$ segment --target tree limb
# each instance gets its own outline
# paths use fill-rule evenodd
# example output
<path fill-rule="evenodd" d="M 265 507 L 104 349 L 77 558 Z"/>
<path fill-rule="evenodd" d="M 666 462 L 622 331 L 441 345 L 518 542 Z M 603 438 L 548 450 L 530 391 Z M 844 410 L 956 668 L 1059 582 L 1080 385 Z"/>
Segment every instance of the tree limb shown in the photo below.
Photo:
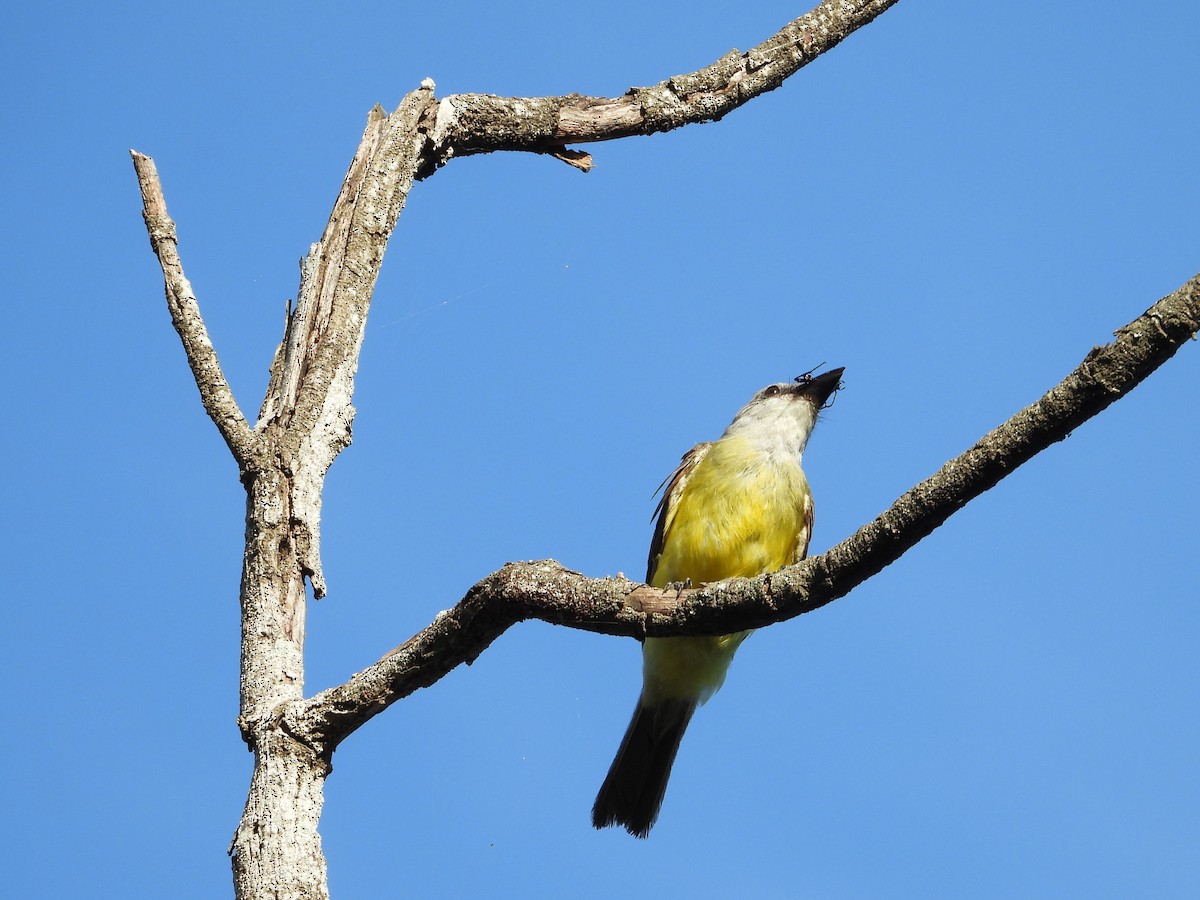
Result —
<path fill-rule="evenodd" d="M 149 156 L 130 150 L 143 202 L 143 215 L 152 248 L 162 268 L 168 306 L 174 327 L 180 338 L 206 412 L 216 425 L 240 466 L 247 469 L 258 448 L 258 444 L 229 387 L 203 320 L 191 284 L 184 274 L 180 258 L 175 224 L 169 216 L 156 166 Z"/>
<path fill-rule="evenodd" d="M 301 286 L 271 371 L 271 378 L 256 430 L 279 427 L 278 452 L 291 476 L 291 516 L 297 556 L 318 600 L 327 592 L 320 559 L 320 520 L 323 480 L 334 459 L 350 442 L 355 411 L 352 402 L 354 383 L 371 298 L 387 244 L 410 189 L 424 140 L 418 125 L 433 101 L 433 83 L 427 80 L 389 115 L 377 106 L 370 114 L 360 145 L 353 159 L 323 235 L 301 262 Z"/>
<path fill-rule="evenodd" d="M 608 634 L 639 637 L 727 633 L 777 623 L 816 609 L 840 597 L 893 562 L 957 511 L 1037 454 L 1130 391 L 1200 331 L 1200 279 L 1198 275 L 1117 332 L 1115 342 L 1095 349 L 1059 384 L 897 500 L 888 510 L 825 553 L 780 571 L 750 579 L 733 579 L 682 592 L 664 591 L 619 578 L 590 579 L 550 561 L 509 564 L 478 582 L 454 608 L 443 612 L 427 628 L 347 682 L 289 706 L 282 720 L 290 732 L 326 754 L 357 728 L 392 703 L 435 682 L 460 663 L 471 663 L 509 626 L 529 618 Z"/>
<path fill-rule="evenodd" d="M 592 167 L 590 156 L 582 151 L 565 151 L 568 143 L 594 142 L 671 130 L 689 124 L 718 120 L 734 109 L 779 86 L 784 80 L 894 5 L 899 0 L 824 0 L 819 6 L 783 27 L 779 32 L 745 53 L 732 50 L 710 65 L 695 72 L 671 78 L 652 87 L 632 88 L 619 98 L 590 97 L 576 94 L 555 97 L 509 98 L 483 94 L 456 94 L 440 101 L 420 177 L 426 177 L 452 157 L 506 150 L 548 152 L 586 172 Z"/>

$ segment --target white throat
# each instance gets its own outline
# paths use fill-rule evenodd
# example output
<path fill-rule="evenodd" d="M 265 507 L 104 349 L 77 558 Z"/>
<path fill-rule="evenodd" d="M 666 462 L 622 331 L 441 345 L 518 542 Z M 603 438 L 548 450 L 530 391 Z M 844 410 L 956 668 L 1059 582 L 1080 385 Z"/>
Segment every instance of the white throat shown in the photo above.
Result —
<path fill-rule="evenodd" d="M 810 400 L 785 394 L 776 396 L 756 398 L 740 411 L 725 431 L 723 437 L 740 437 L 762 452 L 766 453 L 778 461 L 789 459 L 799 462 L 816 420 L 816 409 Z"/>

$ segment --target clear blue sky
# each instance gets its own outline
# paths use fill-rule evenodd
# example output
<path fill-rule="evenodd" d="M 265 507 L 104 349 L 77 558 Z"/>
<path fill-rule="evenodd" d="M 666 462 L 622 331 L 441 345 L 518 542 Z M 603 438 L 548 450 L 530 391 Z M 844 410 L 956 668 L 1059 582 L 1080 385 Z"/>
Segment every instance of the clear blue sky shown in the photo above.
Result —
<path fill-rule="evenodd" d="M 906 1 L 775 91 L 713 125 L 593 147 L 597 168 L 587 176 L 545 157 L 502 155 L 458 160 L 412 191 L 378 284 L 360 367 L 354 440 L 328 478 L 324 528 L 329 597 L 309 612 L 308 688 L 319 691 L 373 662 L 507 560 L 552 557 L 589 575 L 643 574 L 654 488 L 691 444 L 716 436 L 753 390 L 822 364 L 846 366 L 845 387 L 805 455 L 818 506 L 813 550 L 823 551 L 1067 374 L 1091 347 L 1200 270 L 1200 6 L 1189 0 L 1156 4 Z M 240 814 L 251 761 L 237 733 L 237 600 L 243 497 L 232 461 L 200 405 L 166 312 L 127 150 L 154 156 L 208 326 L 244 411 L 256 413 L 300 257 L 319 234 L 372 104 L 390 107 L 428 75 L 446 92 L 619 94 L 750 47 L 808 7 L 752 1 L 734 4 L 20 4 L 7 13 L 1 43 L 7 324 L 2 333 L 6 611 L 0 665 L 5 692 L 6 886 L 13 897 L 217 897 L 231 894 L 226 848 Z M 648 842 L 590 828 L 588 810 L 630 714 L 640 682 L 637 643 L 532 623 L 510 630 L 476 663 L 391 709 L 338 750 L 322 825 L 334 896 L 711 897 L 1193 897 L 1200 894 L 1200 680 L 1195 511 L 1200 500 L 1200 345 L 1191 344 L 1131 395 L 1026 466 L 845 600 L 752 637 L 685 739 L 661 820 Z"/>

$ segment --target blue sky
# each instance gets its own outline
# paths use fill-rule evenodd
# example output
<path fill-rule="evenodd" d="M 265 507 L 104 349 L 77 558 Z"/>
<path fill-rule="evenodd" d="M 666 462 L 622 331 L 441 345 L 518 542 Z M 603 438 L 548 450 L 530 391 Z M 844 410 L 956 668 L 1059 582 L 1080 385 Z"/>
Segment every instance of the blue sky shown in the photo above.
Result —
<path fill-rule="evenodd" d="M 401 642 L 506 560 L 551 557 L 588 574 L 642 576 L 655 486 L 691 444 L 716 436 L 753 390 L 822 364 L 846 366 L 845 389 L 812 438 L 805 462 L 818 502 L 814 552 L 833 545 L 1070 371 L 1093 345 L 1200 270 L 1200 62 L 1196 3 L 979 4 L 907 0 L 773 92 L 713 125 L 597 146 L 588 176 L 545 157 L 498 155 L 458 160 L 412 191 L 379 280 L 359 372 L 354 445 L 336 461 L 325 492 L 324 559 L 331 592 L 309 611 L 308 689 L 336 684 Z M 240 814 L 251 763 L 235 727 L 242 494 L 231 459 L 201 407 L 167 316 L 127 150 L 154 156 L 209 329 L 243 410 L 256 413 L 300 257 L 319 235 L 371 105 L 393 106 L 426 75 L 447 92 L 614 94 L 703 66 L 735 46 L 745 50 L 806 9 L 752 1 L 738 4 L 453 4 L 23 4 L 7 14 L 2 49 L 7 325 L 2 343 L 7 603 L 0 671 L 6 689 L 7 881 L 14 896 L 214 897 L 231 893 L 226 848 Z M 587 813 L 635 702 L 640 678 L 637 643 L 529 622 L 508 632 L 479 660 L 375 719 L 337 751 L 322 827 L 334 896 L 1050 897 L 1191 897 L 1200 892 L 1200 812 L 1195 512 L 1200 495 L 1200 352 L 1192 343 L 1132 394 L 1024 467 L 847 599 L 753 636 L 684 741 L 660 822 L 648 842 L 590 828 Z"/>

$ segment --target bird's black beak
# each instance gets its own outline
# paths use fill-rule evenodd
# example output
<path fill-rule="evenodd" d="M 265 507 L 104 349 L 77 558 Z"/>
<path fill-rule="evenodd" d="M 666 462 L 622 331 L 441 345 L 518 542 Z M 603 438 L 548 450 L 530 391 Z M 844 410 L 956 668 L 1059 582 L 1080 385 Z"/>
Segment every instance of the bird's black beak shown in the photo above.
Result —
<path fill-rule="evenodd" d="M 810 398 L 818 408 L 824 407 L 829 399 L 841 386 L 841 378 L 845 367 L 840 367 L 816 376 L 809 374 L 799 376 L 796 380 L 799 393 Z"/>

